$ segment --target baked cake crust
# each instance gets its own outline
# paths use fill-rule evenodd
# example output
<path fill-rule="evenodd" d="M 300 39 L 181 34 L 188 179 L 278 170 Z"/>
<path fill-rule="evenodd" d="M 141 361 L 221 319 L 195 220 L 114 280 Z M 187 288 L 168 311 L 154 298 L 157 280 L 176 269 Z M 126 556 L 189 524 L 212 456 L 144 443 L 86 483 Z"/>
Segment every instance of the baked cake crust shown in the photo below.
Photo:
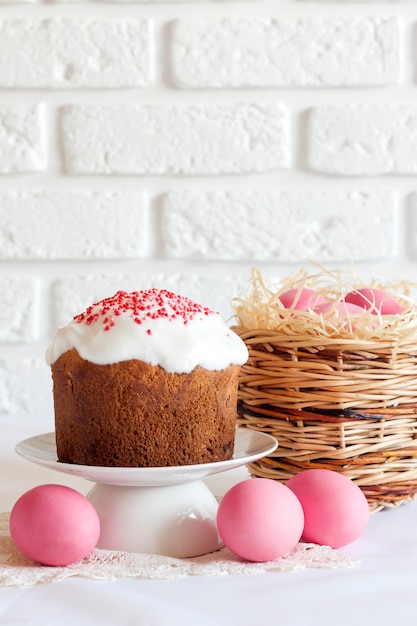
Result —
<path fill-rule="evenodd" d="M 240 366 L 232 364 L 221 370 L 210 370 L 197 366 L 189 373 L 168 373 L 162 368 L 135 359 L 104 365 L 95 364 L 80 357 L 76 349 L 65 351 L 51 366 L 53 381 L 57 452 L 59 461 L 84 465 L 131 467 L 173 466 L 222 461 L 232 458 L 236 425 L 237 385 Z"/>

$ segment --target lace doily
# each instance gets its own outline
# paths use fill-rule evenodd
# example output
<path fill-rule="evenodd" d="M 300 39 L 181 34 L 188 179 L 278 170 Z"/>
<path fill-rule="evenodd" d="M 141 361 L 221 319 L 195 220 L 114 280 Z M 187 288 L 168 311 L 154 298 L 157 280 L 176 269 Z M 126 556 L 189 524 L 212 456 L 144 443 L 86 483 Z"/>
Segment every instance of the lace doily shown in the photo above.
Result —
<path fill-rule="evenodd" d="M 286 571 L 310 568 L 341 568 L 354 566 L 358 562 L 350 557 L 326 546 L 304 543 L 299 543 L 284 557 L 264 563 L 254 563 L 243 561 L 225 548 L 210 554 L 192 558 L 182 559 L 153 555 L 101 550 L 96 549 L 87 557 L 80 562 L 63 567 L 52 567 L 39 565 L 22 555 L 14 545 L 9 532 L 9 513 L 0 513 L 0 586 L 26 586 L 48 582 L 57 582 L 66 578 L 75 576 L 98 580 L 112 580 L 118 578 L 165 579 L 191 576 L 206 576 L 254 574 L 264 573 L 268 571 Z"/>

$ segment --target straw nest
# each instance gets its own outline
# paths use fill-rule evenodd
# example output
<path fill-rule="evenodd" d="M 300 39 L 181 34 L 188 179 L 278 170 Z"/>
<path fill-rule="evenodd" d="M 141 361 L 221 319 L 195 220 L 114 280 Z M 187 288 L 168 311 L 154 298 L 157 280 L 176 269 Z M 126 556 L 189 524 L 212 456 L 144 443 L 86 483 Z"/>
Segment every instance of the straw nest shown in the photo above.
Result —
<path fill-rule="evenodd" d="M 364 491 L 372 511 L 395 506 L 413 498 L 417 492 L 417 308 L 410 296 L 417 286 L 406 281 L 387 285 L 375 280 L 363 283 L 357 275 L 321 269 L 317 274 L 309 274 L 303 270 L 269 287 L 258 271 L 254 270 L 247 290 L 232 302 L 237 325 L 232 328 L 245 342 L 249 351 L 249 360 L 241 369 L 239 381 L 239 422 L 241 426 L 269 433 L 278 439 L 279 447 L 273 454 L 250 465 L 252 475 L 277 479 L 284 482 L 297 472 L 313 468 L 334 469 L 352 478 Z M 390 292 L 402 306 L 402 313 L 393 315 L 376 315 L 368 311 L 342 317 L 337 312 L 337 307 L 346 293 L 361 287 L 371 287 Z M 283 307 L 279 296 L 290 289 L 296 289 L 299 295 L 304 288 L 312 289 L 334 304 L 324 315 L 310 308 L 302 311 Z"/>

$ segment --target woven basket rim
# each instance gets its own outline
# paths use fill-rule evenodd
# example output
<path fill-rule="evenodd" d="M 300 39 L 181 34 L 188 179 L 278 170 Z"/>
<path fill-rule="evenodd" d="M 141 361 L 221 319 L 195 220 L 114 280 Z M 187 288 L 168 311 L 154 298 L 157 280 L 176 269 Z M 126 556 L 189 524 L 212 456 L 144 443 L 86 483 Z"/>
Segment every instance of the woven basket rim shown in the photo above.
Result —
<path fill-rule="evenodd" d="M 406 336 L 399 339 L 394 338 L 390 340 L 378 340 L 351 338 L 329 337 L 286 333 L 281 330 L 269 329 L 251 329 L 236 325 L 232 325 L 231 328 L 249 347 L 258 344 L 270 345 L 275 347 L 278 345 L 281 350 L 307 350 L 311 349 L 315 352 L 322 351 L 360 353 L 393 354 L 417 354 L 417 335 Z"/>
<path fill-rule="evenodd" d="M 413 337 L 413 351 L 410 342 L 378 342 L 351 340 L 336 340 L 326 339 L 319 343 L 311 337 L 289 338 L 278 332 L 241 329 L 235 326 L 235 331 L 247 345 L 249 355 L 247 362 L 241 366 L 239 377 L 239 399 L 251 406 L 268 405 L 281 408 L 352 409 L 383 408 L 417 402 L 417 340 Z"/>

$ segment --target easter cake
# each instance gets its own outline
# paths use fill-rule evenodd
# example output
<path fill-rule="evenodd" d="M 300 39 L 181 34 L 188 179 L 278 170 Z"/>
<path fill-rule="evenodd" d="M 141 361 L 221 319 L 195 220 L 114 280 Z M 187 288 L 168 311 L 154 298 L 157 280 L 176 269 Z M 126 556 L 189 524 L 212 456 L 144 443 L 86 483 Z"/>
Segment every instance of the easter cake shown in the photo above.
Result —
<path fill-rule="evenodd" d="M 232 301 L 237 324 L 231 328 L 246 342 L 250 356 L 240 370 L 238 398 L 239 422 L 241 426 L 267 432 L 279 440 L 279 448 L 273 454 L 252 464 L 250 468 L 253 475 L 285 482 L 301 471 L 320 468 L 336 470 L 352 478 L 361 488 L 373 510 L 395 506 L 417 495 L 417 308 L 411 296 L 416 286 L 406 281 L 387 285 L 375 279 L 365 282 L 352 272 L 332 271 L 320 267 L 317 273 L 309 273 L 303 268 L 291 276 L 268 284 L 257 269 L 253 271 L 248 288 Z"/>
<path fill-rule="evenodd" d="M 47 358 L 52 370 L 57 453 L 59 461 L 84 465 L 124 467 L 156 467 L 206 463 L 227 460 L 233 456 L 236 417 L 238 372 L 248 355 L 244 342 L 224 323 L 219 314 L 184 297 L 165 290 L 151 289 L 129 293 L 122 291 L 89 307 L 65 326 L 57 330 L 47 350 Z"/>

